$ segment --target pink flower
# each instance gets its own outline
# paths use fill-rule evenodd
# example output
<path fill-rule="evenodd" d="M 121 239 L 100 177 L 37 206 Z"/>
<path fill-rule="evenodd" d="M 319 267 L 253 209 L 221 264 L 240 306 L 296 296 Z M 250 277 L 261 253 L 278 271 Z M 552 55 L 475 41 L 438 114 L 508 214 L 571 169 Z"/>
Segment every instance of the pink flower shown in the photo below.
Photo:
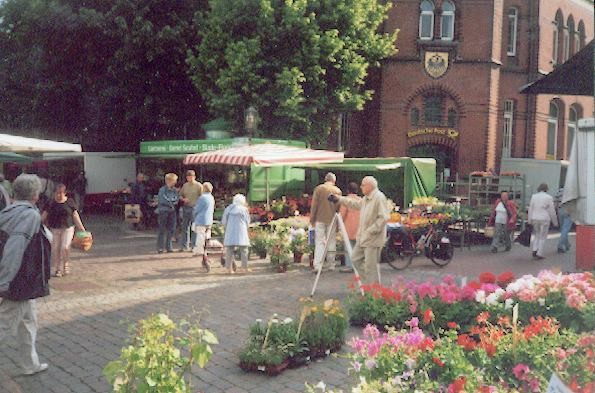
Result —
<path fill-rule="evenodd" d="M 513 369 L 513 373 L 515 377 L 519 380 L 524 380 L 530 369 L 529 368 L 526 364 L 518 363 Z"/>
<path fill-rule="evenodd" d="M 411 328 L 417 328 L 419 325 L 419 319 L 418 317 L 414 317 L 410 320 L 405 322 L 405 324 Z"/>

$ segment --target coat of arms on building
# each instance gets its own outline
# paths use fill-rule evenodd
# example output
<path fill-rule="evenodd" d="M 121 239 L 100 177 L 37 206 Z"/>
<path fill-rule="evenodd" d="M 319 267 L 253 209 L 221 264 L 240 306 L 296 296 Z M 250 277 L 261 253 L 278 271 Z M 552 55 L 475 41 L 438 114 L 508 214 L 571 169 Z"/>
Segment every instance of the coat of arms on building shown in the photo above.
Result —
<path fill-rule="evenodd" d="M 424 62 L 426 72 L 433 78 L 436 79 L 444 75 L 448 68 L 448 59 L 449 55 L 448 52 L 425 52 L 425 64 Z"/>

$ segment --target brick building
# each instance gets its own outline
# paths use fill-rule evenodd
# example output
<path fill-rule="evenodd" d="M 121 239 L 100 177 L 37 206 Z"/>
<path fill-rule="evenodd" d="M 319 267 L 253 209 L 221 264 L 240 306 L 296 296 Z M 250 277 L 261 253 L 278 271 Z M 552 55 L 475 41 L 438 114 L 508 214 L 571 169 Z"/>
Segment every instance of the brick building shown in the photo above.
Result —
<path fill-rule="evenodd" d="M 348 154 L 355 156 L 367 155 L 437 157 L 440 172 L 446 168 L 446 173 L 465 175 L 474 170 L 498 169 L 501 157 L 524 157 L 540 159 L 566 159 L 578 119 L 593 114 L 593 98 L 576 96 L 522 95 L 519 88 L 547 74 L 593 40 L 594 11 L 591 0 L 398 0 L 392 9 L 384 27 L 386 31 L 400 30 L 397 41 L 398 53 L 386 61 L 380 71 L 371 77 L 369 83 L 376 91 L 376 97 L 363 112 L 350 117 Z"/>

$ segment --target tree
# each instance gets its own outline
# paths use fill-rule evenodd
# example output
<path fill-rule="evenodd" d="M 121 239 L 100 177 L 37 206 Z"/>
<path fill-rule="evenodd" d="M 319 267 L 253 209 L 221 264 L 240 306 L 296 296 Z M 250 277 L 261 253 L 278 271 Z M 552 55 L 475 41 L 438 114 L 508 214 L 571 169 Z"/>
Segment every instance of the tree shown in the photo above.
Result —
<path fill-rule="evenodd" d="M 37 128 L 75 136 L 89 149 L 137 149 L 139 140 L 163 137 L 183 137 L 199 127 L 207 115 L 201 98 L 188 75 L 189 67 L 186 63 L 187 51 L 199 42 L 193 17 L 195 12 L 206 9 L 206 2 L 193 0 L 6 0 L 0 3 L 0 84 L 3 94 L 0 104 L 0 126 L 26 129 Z"/>
<path fill-rule="evenodd" d="M 200 42 L 188 56 L 192 80 L 204 97 L 212 114 L 232 119 L 241 124 L 243 112 L 250 105 L 257 107 L 267 136 L 302 139 L 318 144 L 325 141 L 340 112 L 361 110 L 365 102 L 371 99 L 373 91 L 363 88 L 369 68 L 378 66 L 381 60 L 395 53 L 396 32 L 391 34 L 378 32 L 392 4 L 373 0 L 211 0 L 209 12 L 198 16 Z"/>

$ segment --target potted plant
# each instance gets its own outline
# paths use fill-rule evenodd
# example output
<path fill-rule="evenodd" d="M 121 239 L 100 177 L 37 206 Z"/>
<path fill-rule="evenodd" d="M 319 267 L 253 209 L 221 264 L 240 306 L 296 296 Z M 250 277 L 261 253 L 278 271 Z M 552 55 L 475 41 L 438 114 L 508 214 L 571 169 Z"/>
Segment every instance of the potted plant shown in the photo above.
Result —
<path fill-rule="evenodd" d="M 278 228 L 271 238 L 268 250 L 270 257 L 271 264 L 275 267 L 278 272 L 286 272 L 291 258 L 290 255 L 290 243 L 287 228 Z"/>
<path fill-rule="evenodd" d="M 258 257 L 262 259 L 266 258 L 271 239 L 270 234 L 265 230 L 261 228 L 256 228 L 250 231 L 251 252 L 255 253 Z"/>
<path fill-rule="evenodd" d="M 292 239 L 290 245 L 290 250 L 292 251 L 294 259 L 294 263 L 301 263 L 302 257 L 308 250 L 308 239 L 306 235 L 302 232 L 297 232 L 293 234 Z"/>

